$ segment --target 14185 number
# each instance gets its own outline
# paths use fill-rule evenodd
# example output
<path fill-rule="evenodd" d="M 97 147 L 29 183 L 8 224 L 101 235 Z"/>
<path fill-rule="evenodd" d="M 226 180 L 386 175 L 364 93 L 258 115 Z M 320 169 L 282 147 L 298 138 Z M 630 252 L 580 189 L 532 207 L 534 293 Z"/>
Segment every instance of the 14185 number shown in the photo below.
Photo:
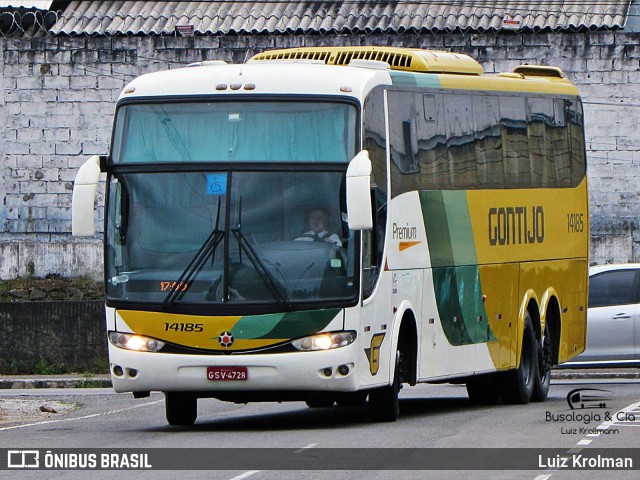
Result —
<path fill-rule="evenodd" d="M 571 213 L 567 214 L 568 226 L 568 233 L 580 233 L 584 231 L 584 214 L 580 213 Z"/>
<path fill-rule="evenodd" d="M 164 323 L 165 331 L 186 332 L 203 332 L 203 324 L 191 323 Z"/>

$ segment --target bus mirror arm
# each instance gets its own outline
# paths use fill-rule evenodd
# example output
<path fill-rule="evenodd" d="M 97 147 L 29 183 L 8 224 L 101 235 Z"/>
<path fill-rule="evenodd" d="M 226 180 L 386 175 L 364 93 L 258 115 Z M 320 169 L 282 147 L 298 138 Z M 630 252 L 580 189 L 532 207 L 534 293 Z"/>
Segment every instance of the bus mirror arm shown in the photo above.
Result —
<path fill-rule="evenodd" d="M 107 171 L 107 167 L 108 157 L 107 155 L 100 155 L 99 158 L 99 164 L 101 172 L 105 172 Z"/>
<path fill-rule="evenodd" d="M 348 225 L 351 230 L 371 230 L 373 227 L 373 222 L 371 198 L 371 176 L 372 168 L 370 158 L 367 150 L 362 150 L 351 160 L 347 170 L 346 179 L 346 191 L 347 203 Z"/>
<path fill-rule="evenodd" d="M 97 188 L 101 172 L 101 167 L 104 162 L 100 156 L 94 155 L 89 158 L 80 168 L 75 178 L 72 197 L 72 236 L 93 236 L 95 232 L 94 221 L 94 206 Z"/>

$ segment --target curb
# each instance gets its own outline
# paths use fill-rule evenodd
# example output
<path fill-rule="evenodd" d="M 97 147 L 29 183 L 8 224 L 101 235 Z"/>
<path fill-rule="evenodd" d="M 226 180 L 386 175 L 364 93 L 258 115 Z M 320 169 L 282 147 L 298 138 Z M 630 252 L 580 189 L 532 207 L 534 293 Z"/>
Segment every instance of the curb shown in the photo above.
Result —
<path fill-rule="evenodd" d="M 112 388 L 111 379 L 107 376 L 98 376 L 94 377 L 82 377 L 74 378 L 64 377 L 60 378 L 52 377 L 46 377 L 30 378 L 26 377 L 10 378 L 0 378 L 0 390 L 5 389 L 32 389 L 55 388 L 61 389 L 64 388 Z"/>
<path fill-rule="evenodd" d="M 640 369 L 623 369 L 619 371 L 608 370 L 598 371 L 587 371 L 583 372 L 572 370 L 563 371 L 562 369 L 552 371 L 552 380 L 580 379 L 587 380 L 610 379 L 640 379 Z"/>

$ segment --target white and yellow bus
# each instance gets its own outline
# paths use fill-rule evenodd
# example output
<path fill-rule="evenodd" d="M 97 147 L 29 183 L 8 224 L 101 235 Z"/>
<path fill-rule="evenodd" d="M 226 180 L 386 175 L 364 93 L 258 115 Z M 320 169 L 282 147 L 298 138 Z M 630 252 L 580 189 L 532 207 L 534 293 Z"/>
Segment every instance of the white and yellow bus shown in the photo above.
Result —
<path fill-rule="evenodd" d="M 109 155 L 90 158 L 77 174 L 73 199 L 73 234 L 93 235 L 93 201 L 101 172 L 106 172 L 105 257 L 106 311 L 111 376 L 115 390 L 145 397 L 152 391 L 165 392 L 167 422 L 187 426 L 196 420 L 198 398 L 213 398 L 233 402 L 304 401 L 310 406 L 367 405 L 374 420 L 395 421 L 399 414 L 398 393 L 402 385 L 423 382 L 465 383 L 471 400 L 488 403 L 543 401 L 548 394 L 551 366 L 568 360 L 585 349 L 589 220 L 582 107 L 577 90 L 558 68 L 526 65 L 507 73 L 485 75 L 481 66 L 469 56 L 445 52 L 382 47 L 326 47 L 267 51 L 238 66 L 215 61 L 141 76 L 126 86 L 118 101 Z"/>

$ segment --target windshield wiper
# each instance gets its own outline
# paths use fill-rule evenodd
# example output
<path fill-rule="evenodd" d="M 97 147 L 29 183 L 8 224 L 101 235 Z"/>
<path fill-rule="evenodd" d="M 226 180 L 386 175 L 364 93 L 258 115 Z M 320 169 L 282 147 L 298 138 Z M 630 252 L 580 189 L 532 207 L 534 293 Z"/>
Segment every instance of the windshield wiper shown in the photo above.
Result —
<path fill-rule="evenodd" d="M 267 287 L 271 293 L 281 306 L 289 306 L 289 304 L 286 293 L 283 293 L 277 281 L 266 267 L 242 232 L 242 197 L 239 198 L 239 210 L 238 215 L 237 228 L 231 229 L 231 233 L 234 235 L 238 242 L 240 253 L 244 252 L 263 282 Z M 240 259 L 242 263 L 241 255 Z"/>
<path fill-rule="evenodd" d="M 163 306 L 167 307 L 172 305 L 176 300 L 180 300 L 189 289 L 194 280 L 204 266 L 209 257 L 213 259 L 216 249 L 223 239 L 225 235 L 223 231 L 215 229 L 210 234 L 178 279 L 172 286 L 170 291 L 163 301 Z"/>
<path fill-rule="evenodd" d="M 246 239 L 239 228 L 237 229 L 232 229 L 231 232 L 236 238 L 238 242 L 241 251 L 243 251 L 253 266 L 263 282 L 267 287 L 271 293 L 281 306 L 290 306 L 285 293 L 283 293 L 276 280 L 259 257 L 251 245 Z"/>
<path fill-rule="evenodd" d="M 182 299 L 189 289 L 209 258 L 213 261 L 217 248 L 226 235 L 225 231 L 218 228 L 220 217 L 220 203 L 219 201 L 215 228 L 200 247 L 178 279 L 172 286 L 162 303 L 165 308 Z M 238 228 L 230 230 L 238 242 L 240 252 L 244 253 L 262 281 L 280 305 L 285 306 L 289 305 L 286 294 L 282 291 L 281 287 L 240 230 L 241 220 L 239 219 Z M 225 293 L 229 285 L 228 273 L 225 273 Z M 229 295 L 225 294 L 223 298 L 227 299 Z M 229 262 L 227 257 L 224 262 Z"/>
<path fill-rule="evenodd" d="M 221 203 L 219 199 L 218 203 L 215 228 L 213 229 L 189 263 L 178 279 L 173 285 L 162 303 L 164 307 L 170 307 L 176 300 L 181 300 L 190 287 L 194 280 L 200 272 L 209 258 L 213 261 L 215 257 L 215 253 L 218 246 L 224 238 L 225 232 L 219 229 Z"/>

